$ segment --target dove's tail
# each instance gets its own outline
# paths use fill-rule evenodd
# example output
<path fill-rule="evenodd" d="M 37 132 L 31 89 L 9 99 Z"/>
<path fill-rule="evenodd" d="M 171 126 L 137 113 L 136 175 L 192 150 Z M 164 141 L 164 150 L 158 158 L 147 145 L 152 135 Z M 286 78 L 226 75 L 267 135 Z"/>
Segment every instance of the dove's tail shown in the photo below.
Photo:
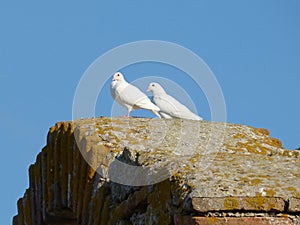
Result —
<path fill-rule="evenodd" d="M 161 118 L 160 114 L 157 112 L 159 111 L 151 110 L 152 114 L 153 113 L 160 118 Z"/>
<path fill-rule="evenodd" d="M 146 96 L 138 100 L 135 104 L 136 108 L 140 108 L 148 110 L 152 112 L 160 118 L 161 118 L 160 114 L 158 113 L 160 110 L 160 108 L 156 105 L 150 101 L 150 99 Z"/>

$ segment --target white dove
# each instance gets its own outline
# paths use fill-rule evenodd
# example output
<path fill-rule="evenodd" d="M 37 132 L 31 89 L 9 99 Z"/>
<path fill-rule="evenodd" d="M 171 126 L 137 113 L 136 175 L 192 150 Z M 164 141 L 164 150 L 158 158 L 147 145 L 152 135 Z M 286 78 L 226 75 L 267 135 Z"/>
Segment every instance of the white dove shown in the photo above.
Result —
<path fill-rule="evenodd" d="M 119 72 L 118 72 L 113 75 L 112 82 L 110 88 L 111 94 L 114 100 L 118 102 L 121 105 L 127 108 L 127 113 L 125 117 L 129 117 L 131 111 L 137 109 L 145 109 L 149 110 L 159 117 L 160 118 L 161 117 L 158 112 L 161 109 L 151 102 L 151 101 L 141 90 L 134 86 L 130 84 L 125 80 L 123 75 Z"/>
<path fill-rule="evenodd" d="M 160 84 L 156 83 L 150 83 L 148 87 L 147 91 L 151 91 L 153 95 L 153 101 L 160 109 L 160 115 L 164 118 L 178 118 L 194 120 L 201 120 L 203 119 L 199 116 L 190 111 L 189 109 L 174 98 L 166 93 L 162 86 Z"/>

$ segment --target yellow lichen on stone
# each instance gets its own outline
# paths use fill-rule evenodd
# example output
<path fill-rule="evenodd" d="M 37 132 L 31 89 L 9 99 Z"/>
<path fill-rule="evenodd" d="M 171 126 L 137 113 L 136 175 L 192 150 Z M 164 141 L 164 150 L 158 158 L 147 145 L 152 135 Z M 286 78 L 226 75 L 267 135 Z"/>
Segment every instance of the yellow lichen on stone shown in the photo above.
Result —
<path fill-rule="evenodd" d="M 289 188 L 285 188 L 290 192 L 291 192 L 292 195 L 296 198 L 300 199 L 300 193 L 298 188 L 298 190 L 294 187 L 287 187 Z"/>
<path fill-rule="evenodd" d="M 274 147 L 281 148 L 282 148 L 282 144 L 280 140 L 276 138 L 266 138 L 265 143 L 266 143 Z"/>
<path fill-rule="evenodd" d="M 276 197 L 276 191 L 273 189 L 265 189 L 264 192 L 265 192 L 267 197 Z"/>
<path fill-rule="evenodd" d="M 213 216 L 209 216 L 209 218 L 207 215 L 208 223 L 210 224 L 214 224 L 218 221 L 217 217 Z"/>
<path fill-rule="evenodd" d="M 258 135 L 264 134 L 263 135 L 269 136 L 270 134 L 269 130 L 265 128 L 253 128 L 253 132 Z"/>
<path fill-rule="evenodd" d="M 268 198 L 264 197 L 261 196 L 261 193 L 257 193 L 257 195 L 256 197 L 246 198 L 245 201 L 252 207 L 258 211 L 260 210 L 265 211 L 269 211 L 275 207 L 275 203 L 274 205 L 271 201 L 268 201 Z"/>
<path fill-rule="evenodd" d="M 239 204 L 239 203 L 235 198 L 231 197 L 226 197 L 224 200 L 224 208 L 227 210 L 233 210 L 237 208 L 238 208 Z"/>
<path fill-rule="evenodd" d="M 250 153 L 260 154 L 265 155 L 269 153 L 270 151 L 269 149 L 265 147 L 260 145 L 257 141 L 258 140 L 249 140 L 245 142 L 239 142 L 238 141 L 237 146 L 239 149 L 243 149 Z"/>
<path fill-rule="evenodd" d="M 261 183 L 262 181 L 262 179 L 257 178 L 255 179 L 250 180 L 250 184 L 253 185 L 257 185 Z"/>
<path fill-rule="evenodd" d="M 235 139 L 244 139 L 248 137 L 244 134 L 240 133 L 236 134 L 234 134 L 233 137 Z"/>

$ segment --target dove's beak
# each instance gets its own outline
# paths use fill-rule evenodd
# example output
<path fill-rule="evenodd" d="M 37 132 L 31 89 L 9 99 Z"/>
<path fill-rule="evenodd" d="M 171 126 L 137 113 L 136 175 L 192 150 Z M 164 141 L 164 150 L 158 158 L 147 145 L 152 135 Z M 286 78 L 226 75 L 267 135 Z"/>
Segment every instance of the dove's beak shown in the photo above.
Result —
<path fill-rule="evenodd" d="M 149 92 L 150 91 L 150 87 L 148 87 L 146 91 Z"/>

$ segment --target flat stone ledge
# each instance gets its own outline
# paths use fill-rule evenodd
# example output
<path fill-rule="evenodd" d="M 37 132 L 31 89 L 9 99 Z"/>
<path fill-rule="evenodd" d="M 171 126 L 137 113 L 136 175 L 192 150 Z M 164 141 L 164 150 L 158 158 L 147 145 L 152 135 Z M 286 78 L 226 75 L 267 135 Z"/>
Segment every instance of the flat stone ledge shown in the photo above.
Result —
<path fill-rule="evenodd" d="M 243 217 L 239 218 L 235 217 L 199 217 L 183 216 L 175 215 L 174 218 L 174 224 L 177 225 L 231 225 L 283 225 L 292 225 L 294 224 L 292 220 L 286 217 Z"/>
<path fill-rule="evenodd" d="M 281 198 L 269 197 L 210 197 L 212 198 L 206 197 L 202 197 L 200 198 L 192 198 L 192 209 L 201 213 L 213 211 L 229 211 L 236 210 L 259 211 L 271 211 L 284 212 L 285 201 Z"/>

